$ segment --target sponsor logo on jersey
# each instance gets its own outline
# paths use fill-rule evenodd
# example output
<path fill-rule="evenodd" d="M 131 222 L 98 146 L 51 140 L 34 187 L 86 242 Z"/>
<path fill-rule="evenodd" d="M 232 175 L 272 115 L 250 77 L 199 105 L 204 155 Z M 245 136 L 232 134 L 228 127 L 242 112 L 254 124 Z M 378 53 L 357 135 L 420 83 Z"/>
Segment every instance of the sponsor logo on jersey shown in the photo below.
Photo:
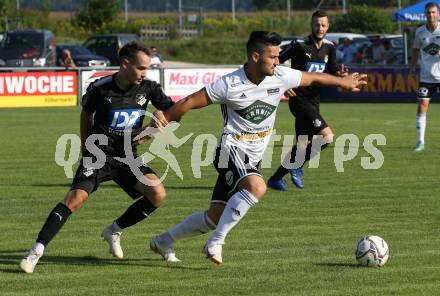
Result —
<path fill-rule="evenodd" d="M 325 63 L 313 62 L 308 62 L 306 67 L 306 71 L 309 72 L 316 72 L 320 73 L 324 72 L 325 68 Z"/>
<path fill-rule="evenodd" d="M 253 103 L 245 108 L 240 110 L 233 110 L 238 114 L 242 117 L 242 118 L 255 124 L 259 124 L 260 123 L 269 117 L 276 109 L 276 107 L 267 103 L 258 100 Z"/>
<path fill-rule="evenodd" d="M 280 91 L 280 89 L 278 88 L 272 88 L 274 89 L 269 89 L 267 90 L 267 94 L 270 95 L 278 94 Z"/>
<path fill-rule="evenodd" d="M 137 94 L 136 97 L 136 103 L 137 103 L 141 106 L 143 106 L 146 102 L 147 100 L 145 95 L 143 94 Z"/>
<path fill-rule="evenodd" d="M 434 43 L 430 43 L 430 44 L 423 48 L 423 51 L 428 54 L 433 56 L 439 53 L 440 47 L 440 46 Z"/>
<path fill-rule="evenodd" d="M 138 109 L 119 109 L 115 110 L 112 110 L 109 115 L 109 128 L 113 130 L 119 130 L 117 131 L 126 130 L 132 128 L 136 129 L 141 127 L 141 118 L 142 110 Z"/>
<path fill-rule="evenodd" d="M 242 132 L 238 134 L 234 134 L 234 138 L 237 140 L 246 141 L 253 141 L 261 139 L 272 134 L 273 129 L 271 128 L 260 132 L 255 133 L 243 132 L 242 130 Z"/>

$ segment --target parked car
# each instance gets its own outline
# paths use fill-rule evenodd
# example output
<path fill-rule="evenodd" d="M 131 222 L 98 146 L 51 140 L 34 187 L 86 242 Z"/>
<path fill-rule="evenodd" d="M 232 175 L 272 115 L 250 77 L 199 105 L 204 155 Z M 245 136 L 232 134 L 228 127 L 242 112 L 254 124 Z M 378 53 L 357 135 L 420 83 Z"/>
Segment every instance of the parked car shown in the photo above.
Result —
<path fill-rule="evenodd" d="M 403 35 L 385 34 L 374 34 L 370 35 L 366 35 L 370 40 L 374 40 L 376 38 L 380 38 L 380 39 L 382 43 L 383 44 L 387 43 L 389 46 L 392 52 L 394 57 L 390 63 L 393 64 L 403 64 L 405 63 L 404 44 L 404 40 Z M 365 51 L 370 52 L 371 52 L 371 46 Z"/>
<path fill-rule="evenodd" d="M 282 38 L 282 41 L 280 45 L 280 54 L 289 49 L 289 48 L 293 41 L 294 42 L 302 42 L 304 41 L 304 37 L 302 36 L 286 36 Z M 290 62 L 290 59 L 282 63 L 286 66 L 290 66 L 291 60 Z"/>
<path fill-rule="evenodd" d="M 301 41 L 305 38 L 302 36 L 286 36 L 282 38 L 282 43 L 281 41 L 280 47 L 281 51 L 285 50 L 288 45 L 292 43 L 291 42 L 299 40 L 300 41 Z"/>
<path fill-rule="evenodd" d="M 57 66 L 64 66 L 63 55 L 63 50 L 69 50 L 72 58 L 76 66 L 81 67 L 105 67 L 110 66 L 110 61 L 108 58 L 101 56 L 95 54 L 86 48 L 80 45 L 68 45 L 62 44 L 64 45 L 58 45 L 56 49 L 57 53 Z"/>
<path fill-rule="evenodd" d="M 337 45 L 341 44 L 343 40 L 343 39 L 347 38 L 351 40 L 351 41 L 355 43 L 359 43 L 368 42 L 369 40 L 366 35 L 353 33 L 327 33 L 325 37 L 325 39 L 326 39 L 332 42 Z M 360 47 L 363 44 L 359 44 Z"/>
<path fill-rule="evenodd" d="M 54 34 L 48 30 L 36 30 L 27 29 L 23 30 L 15 30 L 6 32 L 0 44 L 0 65 L 8 67 L 35 67 L 56 66 L 56 43 Z"/>
<path fill-rule="evenodd" d="M 84 48 L 85 47 L 94 53 L 105 57 L 109 59 L 112 65 L 116 66 L 119 65 L 118 53 L 121 48 L 126 44 L 132 41 L 136 41 L 140 38 L 135 34 L 107 34 L 105 35 L 97 35 L 89 37 L 83 44 Z"/>

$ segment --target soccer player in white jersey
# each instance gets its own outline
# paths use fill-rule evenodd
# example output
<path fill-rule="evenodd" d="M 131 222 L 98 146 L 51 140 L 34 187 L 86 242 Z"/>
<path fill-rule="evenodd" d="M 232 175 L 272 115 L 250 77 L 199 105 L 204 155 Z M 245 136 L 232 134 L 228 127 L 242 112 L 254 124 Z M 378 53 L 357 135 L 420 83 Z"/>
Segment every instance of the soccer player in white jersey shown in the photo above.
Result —
<path fill-rule="evenodd" d="M 434 92 L 438 92 L 440 87 L 440 29 L 438 21 L 439 19 L 439 9 L 436 3 L 430 2 L 425 5 L 425 14 L 427 19 L 426 24 L 420 27 L 416 30 L 413 49 L 412 61 L 410 71 L 414 73 L 420 55 L 420 81 L 418 91 L 418 104 L 416 120 L 417 140 L 415 151 L 422 151 L 425 147 L 425 142 L 426 118 L 430 99 Z"/>
<path fill-rule="evenodd" d="M 161 255 L 166 261 L 178 261 L 172 248 L 174 242 L 183 238 L 195 236 L 214 230 L 204 248 L 204 252 L 211 261 L 217 264 L 222 264 L 222 246 L 229 231 L 244 217 L 248 210 L 262 199 L 266 191 L 266 184 L 257 167 L 268 144 L 275 120 L 276 109 L 284 92 L 289 89 L 308 86 L 312 84 L 338 86 L 348 90 L 358 90 L 361 85 L 366 83 L 366 76 L 355 73 L 343 78 L 321 73 L 302 72 L 279 65 L 279 55 L 281 38 L 278 34 L 261 31 L 253 31 L 247 43 L 247 63 L 241 68 L 224 76 L 202 89 L 179 101 L 163 114 L 169 122 L 180 119 L 188 110 L 200 108 L 213 104 L 221 104 L 224 126 L 217 148 L 214 164 L 218 172 L 218 177 L 213 192 L 210 206 L 207 211 L 194 213 L 169 230 L 153 238 L 150 243 L 150 248 Z"/>

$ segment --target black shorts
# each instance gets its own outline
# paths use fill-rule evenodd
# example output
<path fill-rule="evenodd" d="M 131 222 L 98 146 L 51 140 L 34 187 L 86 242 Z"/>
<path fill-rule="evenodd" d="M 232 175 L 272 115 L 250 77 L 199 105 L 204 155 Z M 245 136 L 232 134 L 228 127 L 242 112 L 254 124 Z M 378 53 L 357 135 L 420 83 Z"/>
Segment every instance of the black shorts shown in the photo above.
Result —
<path fill-rule="evenodd" d="M 211 203 L 222 203 L 226 204 L 231 196 L 236 192 L 236 187 L 241 180 L 247 176 L 254 175 L 262 176 L 258 169 L 259 163 L 255 166 L 253 166 L 249 163 L 249 159 L 247 155 L 237 147 L 228 147 L 222 146 L 223 150 L 221 147 L 217 147 L 214 161 L 214 165 L 219 174 L 211 198 Z"/>
<path fill-rule="evenodd" d="M 89 195 L 93 192 L 97 190 L 101 182 L 104 182 L 110 180 L 114 180 L 128 195 L 134 199 L 143 195 L 134 188 L 134 187 L 138 180 L 128 165 L 120 162 L 112 158 L 107 158 L 106 162 L 102 168 L 98 169 L 85 168 L 83 165 L 83 159 L 81 160 L 81 164 L 78 168 L 71 186 L 71 190 L 80 189 L 86 191 Z M 144 174 L 157 174 L 149 167 L 144 165 L 138 169 Z"/>
<path fill-rule="evenodd" d="M 439 92 L 440 90 L 440 83 L 429 83 L 421 82 L 419 83 L 418 94 L 418 100 L 429 100 L 431 99 L 434 92 Z"/>
<path fill-rule="evenodd" d="M 324 118 L 320 115 L 319 111 L 311 108 L 304 112 L 295 115 L 296 119 L 295 120 L 295 129 L 297 140 L 299 135 L 307 135 L 310 141 L 313 137 L 313 135 L 318 135 L 322 130 L 328 126 Z"/>

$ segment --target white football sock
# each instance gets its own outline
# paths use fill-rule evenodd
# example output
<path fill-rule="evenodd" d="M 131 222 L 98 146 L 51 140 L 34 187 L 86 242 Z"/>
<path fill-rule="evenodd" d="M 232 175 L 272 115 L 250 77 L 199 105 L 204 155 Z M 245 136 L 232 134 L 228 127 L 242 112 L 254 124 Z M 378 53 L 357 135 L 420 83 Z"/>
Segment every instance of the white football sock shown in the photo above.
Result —
<path fill-rule="evenodd" d="M 229 200 L 224 210 L 216 228 L 210 237 L 209 241 L 214 241 L 219 244 L 223 244 L 226 236 L 239 222 L 245 215 L 251 207 L 258 203 L 258 200 L 255 196 L 245 189 L 242 189 L 234 194 Z"/>
<path fill-rule="evenodd" d="M 122 230 L 120 226 L 118 225 L 116 221 L 113 221 L 112 226 L 113 233 L 114 232 L 122 232 Z"/>
<path fill-rule="evenodd" d="M 194 213 L 186 218 L 182 222 L 178 224 L 167 232 L 164 233 L 158 236 L 164 243 L 169 244 L 180 239 L 200 235 L 206 233 L 213 229 L 215 229 L 215 225 L 208 216 L 206 212 L 198 212 Z"/>
<path fill-rule="evenodd" d="M 38 242 L 37 242 L 33 245 L 32 249 L 35 251 L 37 252 L 35 253 L 42 254 L 43 254 L 45 249 L 45 246 L 42 244 Z"/>
<path fill-rule="evenodd" d="M 417 137 L 417 141 L 423 143 L 424 143 L 425 134 L 426 126 L 426 113 L 418 113 L 416 117 L 416 123 Z"/>

